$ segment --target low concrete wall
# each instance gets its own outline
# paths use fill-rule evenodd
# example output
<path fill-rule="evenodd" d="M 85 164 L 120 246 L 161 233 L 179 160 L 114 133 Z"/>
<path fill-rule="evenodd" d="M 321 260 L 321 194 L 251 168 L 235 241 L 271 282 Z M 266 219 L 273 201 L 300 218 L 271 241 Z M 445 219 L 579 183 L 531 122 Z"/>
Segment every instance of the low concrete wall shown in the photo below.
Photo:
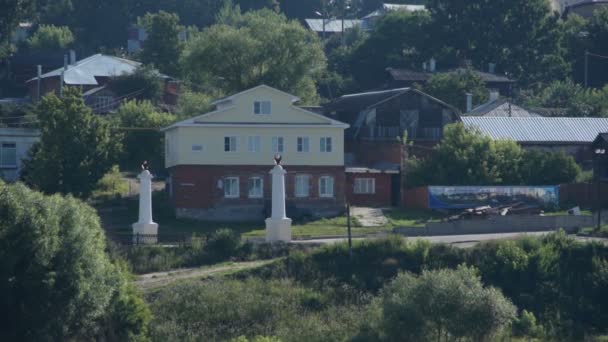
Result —
<path fill-rule="evenodd" d="M 569 215 L 553 216 L 521 215 L 513 215 L 509 216 L 500 216 L 490 217 L 486 219 L 479 219 L 461 220 L 449 222 L 432 222 L 427 224 L 425 228 L 395 228 L 393 232 L 407 236 L 421 236 L 444 235 L 497 233 L 520 232 L 546 231 L 562 229 L 568 232 L 574 232 L 580 228 L 594 226 L 596 218 L 593 216 L 573 216 Z"/>

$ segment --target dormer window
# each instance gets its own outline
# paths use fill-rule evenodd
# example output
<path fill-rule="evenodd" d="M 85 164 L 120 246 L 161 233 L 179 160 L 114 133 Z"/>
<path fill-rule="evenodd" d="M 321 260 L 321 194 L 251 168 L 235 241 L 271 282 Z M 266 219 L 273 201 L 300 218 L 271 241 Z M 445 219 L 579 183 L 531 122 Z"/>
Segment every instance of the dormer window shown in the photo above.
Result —
<path fill-rule="evenodd" d="M 271 101 L 254 101 L 254 114 L 259 115 L 270 115 L 271 113 Z"/>

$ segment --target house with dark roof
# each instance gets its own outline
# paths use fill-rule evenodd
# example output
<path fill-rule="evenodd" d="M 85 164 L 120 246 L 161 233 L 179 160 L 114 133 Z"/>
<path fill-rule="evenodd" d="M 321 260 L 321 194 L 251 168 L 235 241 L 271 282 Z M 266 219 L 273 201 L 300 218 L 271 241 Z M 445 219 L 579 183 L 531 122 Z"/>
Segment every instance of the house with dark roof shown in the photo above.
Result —
<path fill-rule="evenodd" d="M 398 88 L 386 90 L 344 95 L 323 106 L 323 113 L 327 116 L 346 123 L 350 126 L 345 133 L 345 156 L 347 191 L 351 191 L 350 198 L 353 204 L 386 206 L 399 204 L 400 195 L 400 171 L 404 154 L 403 145 L 400 141 L 405 131 L 413 146 L 408 150 L 415 155 L 424 155 L 442 139 L 444 125 L 460 121 L 459 110 L 431 96 L 413 88 Z M 371 185 L 365 187 L 365 192 L 360 188 L 364 182 Z"/>
<path fill-rule="evenodd" d="M 462 115 L 469 116 L 503 117 L 537 117 L 542 116 L 533 111 L 512 103 L 511 99 L 507 98 L 500 98 L 496 92 L 491 92 L 489 101 L 474 108 Z"/>
<path fill-rule="evenodd" d="M 442 71 L 435 71 L 434 62 L 431 62 L 428 69 L 420 71 L 407 69 L 393 68 L 390 67 L 386 69 L 388 77 L 387 83 L 390 88 L 405 87 L 411 87 L 416 84 L 423 85 L 435 74 L 439 73 L 456 74 L 461 74 L 470 70 L 484 81 L 487 88 L 497 90 L 501 95 L 508 96 L 515 81 L 504 75 L 501 75 L 494 72 L 494 66 L 490 65 L 487 72 L 474 69 L 468 69 L 463 67 Z"/>

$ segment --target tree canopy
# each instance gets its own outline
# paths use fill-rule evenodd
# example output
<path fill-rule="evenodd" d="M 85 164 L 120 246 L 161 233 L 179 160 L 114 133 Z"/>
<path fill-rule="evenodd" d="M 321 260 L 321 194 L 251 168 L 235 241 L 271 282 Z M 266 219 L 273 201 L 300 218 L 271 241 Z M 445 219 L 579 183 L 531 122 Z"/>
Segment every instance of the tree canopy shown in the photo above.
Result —
<path fill-rule="evenodd" d="M 162 72 L 171 75 L 177 75 L 179 58 L 182 50 L 182 43 L 180 42 L 179 35 L 184 28 L 179 25 L 179 16 L 173 13 L 163 11 L 154 14 L 148 13 L 137 21 L 147 30 L 147 38 L 144 42 L 141 57 L 143 63 L 153 65 Z"/>
<path fill-rule="evenodd" d="M 406 180 L 407 184 L 415 186 L 439 184 L 446 185 L 550 185 L 573 182 L 582 170 L 571 157 L 562 152 L 556 153 L 524 150 L 513 141 L 505 140 L 495 140 L 459 123 L 446 126 L 444 130 L 444 136 L 441 143 L 433 149 L 432 155 L 425 159 L 413 159 L 408 162 Z"/>
<path fill-rule="evenodd" d="M 290 21 L 284 16 L 269 10 L 262 10 L 246 13 L 241 16 L 235 16 L 234 22 L 227 24 L 217 24 L 203 30 L 201 34 L 187 43 L 181 62 L 182 71 L 185 78 L 208 89 L 216 88 L 225 93 L 234 93 L 263 83 L 298 95 L 307 103 L 313 103 L 317 101 L 314 76 L 325 68 L 325 60 L 319 39 L 295 21 Z"/>
<path fill-rule="evenodd" d="M 72 45 L 74 41 L 74 37 L 70 29 L 66 26 L 41 25 L 38 29 L 27 41 L 28 46 L 30 49 L 41 50 L 45 50 L 64 49 Z"/>
<path fill-rule="evenodd" d="M 27 183 L 46 193 L 55 193 L 72 194 L 78 197 L 86 197 L 90 194 L 98 180 L 112 167 L 112 161 L 116 159 L 119 145 L 116 140 L 110 134 L 110 126 L 104 119 L 93 114 L 90 108 L 84 104 L 79 89 L 69 88 L 64 91 L 63 97 L 59 98 L 53 94 L 45 96 L 35 108 L 34 112 L 38 120 L 41 133 L 40 140 L 30 150 L 31 159 L 24 161 L 24 168 L 23 175 Z"/>
<path fill-rule="evenodd" d="M 29 189 L 22 184 L 8 185 L 0 182 L 0 290 L 0 308 L 7 313 L 0 323 L 0 339 L 5 340 L 94 340 L 98 338 L 120 340 L 145 336 L 150 314 L 142 300 L 137 296 L 123 271 L 113 263 L 105 252 L 106 242 L 97 214 L 93 208 L 72 197 L 63 197 L 59 195 L 45 196 Z"/>
<path fill-rule="evenodd" d="M 466 112 L 466 108 L 467 94 L 472 94 L 472 105 L 478 105 L 483 103 L 487 100 L 489 91 L 486 87 L 482 79 L 469 69 L 463 72 L 439 73 L 432 76 L 424 87 L 423 90 L 427 93 L 457 108 L 462 112 Z"/>

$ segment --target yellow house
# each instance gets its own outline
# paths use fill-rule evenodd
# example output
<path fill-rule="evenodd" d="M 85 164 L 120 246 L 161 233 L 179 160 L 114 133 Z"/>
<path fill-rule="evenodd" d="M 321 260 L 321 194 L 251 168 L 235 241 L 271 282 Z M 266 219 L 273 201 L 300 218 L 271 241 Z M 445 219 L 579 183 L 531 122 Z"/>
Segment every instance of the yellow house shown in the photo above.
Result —
<path fill-rule="evenodd" d="M 282 163 L 287 171 L 286 186 L 287 206 L 293 215 L 328 216 L 338 213 L 344 206 L 344 131 L 349 125 L 293 105 L 299 98 L 268 86 L 261 85 L 213 102 L 216 107 L 214 111 L 177 123 L 163 129 L 165 133 L 165 162 L 169 172 L 169 190 L 178 216 L 210 220 L 255 220 L 265 218 L 270 200 L 271 183 L 268 172 L 274 164 L 273 158 L 276 153 L 283 155 Z"/>

